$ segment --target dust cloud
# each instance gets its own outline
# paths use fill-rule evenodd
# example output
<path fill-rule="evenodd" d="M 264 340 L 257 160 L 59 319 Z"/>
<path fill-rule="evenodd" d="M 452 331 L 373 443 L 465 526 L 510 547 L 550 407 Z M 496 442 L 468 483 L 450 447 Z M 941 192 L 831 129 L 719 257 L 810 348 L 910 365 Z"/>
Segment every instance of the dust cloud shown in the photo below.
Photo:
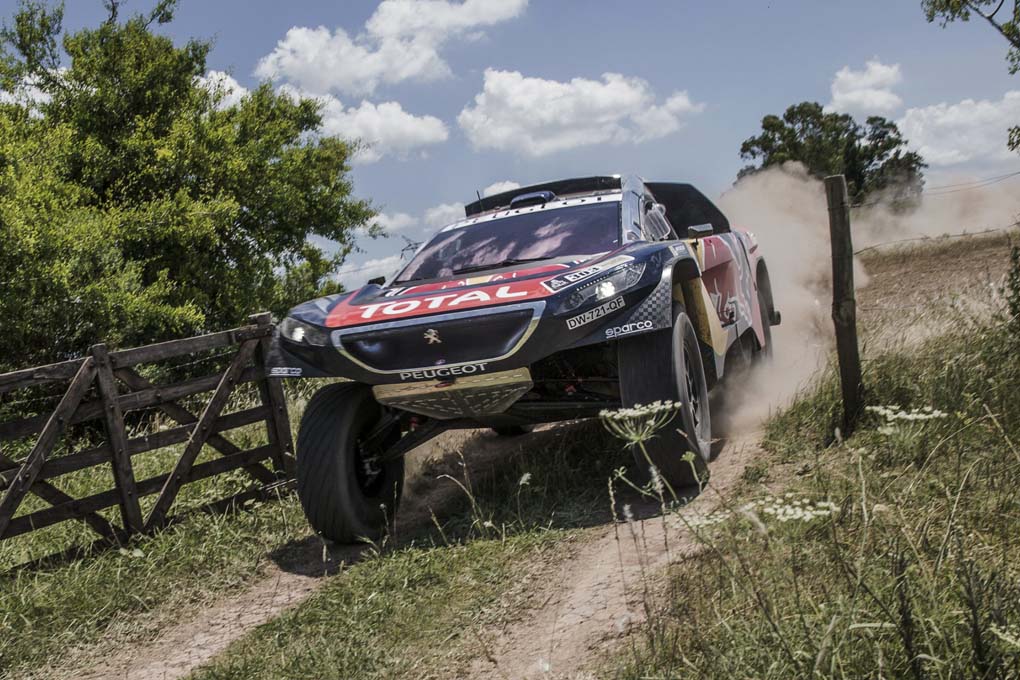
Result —
<path fill-rule="evenodd" d="M 730 435 L 758 427 L 765 417 L 788 403 L 801 390 L 807 387 L 829 356 L 832 340 L 830 276 L 831 268 L 827 208 L 823 183 L 809 175 L 800 163 L 787 164 L 745 177 L 719 198 L 717 203 L 733 224 L 753 232 L 767 261 L 776 308 L 782 312 L 782 325 L 772 328 L 774 354 L 772 363 L 756 368 L 746 385 L 742 382 L 727 406 L 726 427 Z M 1012 182 L 967 187 L 967 178 L 958 178 L 952 186 L 926 191 L 918 208 L 908 213 L 897 212 L 881 200 L 852 212 L 854 246 L 856 250 L 907 239 L 966 233 L 1006 227 L 1015 222 L 1020 211 L 1020 196 Z M 855 278 L 858 289 L 868 284 L 867 273 L 859 261 L 855 261 Z"/>

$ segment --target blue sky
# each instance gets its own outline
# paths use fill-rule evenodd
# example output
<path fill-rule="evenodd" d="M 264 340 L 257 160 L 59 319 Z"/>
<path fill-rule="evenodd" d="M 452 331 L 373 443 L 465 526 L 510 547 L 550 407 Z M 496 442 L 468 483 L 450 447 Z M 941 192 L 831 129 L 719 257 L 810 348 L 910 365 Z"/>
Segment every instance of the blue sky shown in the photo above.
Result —
<path fill-rule="evenodd" d="M 479 191 L 499 181 L 529 182 L 571 175 L 630 172 L 652 178 L 692 181 L 713 196 L 728 188 L 741 164 L 739 142 L 756 132 L 761 117 L 799 101 L 814 100 L 860 116 L 875 113 L 895 119 L 930 162 L 930 184 L 966 176 L 984 177 L 1017 169 L 1020 159 L 1004 154 L 1007 127 L 1020 121 L 1020 78 L 1006 72 L 1006 42 L 979 22 L 944 28 L 925 22 L 919 0 L 859 0 L 853 3 L 798 0 L 762 2 L 672 0 L 629 3 L 555 0 L 415 0 L 361 1 L 181 0 L 176 20 L 166 30 L 180 40 L 193 36 L 215 40 L 208 68 L 231 76 L 224 83 L 240 92 L 268 78 L 278 86 L 324 99 L 329 132 L 359 135 L 373 142 L 353 171 L 357 193 L 373 201 L 394 233 L 421 240 Z M 393 271 L 402 240 L 396 237 L 364 242 L 365 252 L 350 257 L 343 280 L 351 285 Z M 70 29 L 97 22 L 104 15 L 100 0 L 69 0 L 65 24 Z M 131 0 L 125 11 L 143 11 L 151 5 L 147 0 Z M 10 17 L 17 3 L 0 0 L 1 15 Z"/>

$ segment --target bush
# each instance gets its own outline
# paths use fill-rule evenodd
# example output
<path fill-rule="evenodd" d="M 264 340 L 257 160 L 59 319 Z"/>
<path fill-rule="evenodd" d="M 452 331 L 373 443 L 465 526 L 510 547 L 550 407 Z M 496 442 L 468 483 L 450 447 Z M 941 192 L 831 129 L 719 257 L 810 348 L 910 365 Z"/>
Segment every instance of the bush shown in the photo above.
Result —
<path fill-rule="evenodd" d="M 0 338 L 0 370 L 79 356 L 91 343 L 138 344 L 235 325 L 251 313 L 268 309 L 281 311 L 326 289 L 336 290 L 329 277 L 354 245 L 354 232 L 373 216 L 369 203 L 354 198 L 348 173 L 353 144 L 317 134 L 321 123 L 317 102 L 276 93 L 265 83 L 229 106 L 223 89 L 204 80 L 209 43 L 193 40 L 179 46 L 154 28 L 172 20 L 175 0 L 161 0 L 149 14 L 120 19 L 118 2 L 109 3 L 110 18 L 99 26 L 63 34 L 61 9 L 27 1 L 0 35 L 0 92 L 0 315 L 5 321 Z M 329 258 L 308 242 L 313 235 L 338 242 L 338 255 Z"/>

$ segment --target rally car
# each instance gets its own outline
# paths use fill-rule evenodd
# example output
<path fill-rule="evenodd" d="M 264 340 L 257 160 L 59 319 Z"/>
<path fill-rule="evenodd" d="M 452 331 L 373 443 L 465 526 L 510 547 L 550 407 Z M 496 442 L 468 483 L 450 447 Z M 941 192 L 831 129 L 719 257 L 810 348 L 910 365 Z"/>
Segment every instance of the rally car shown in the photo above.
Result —
<path fill-rule="evenodd" d="M 733 228 L 718 208 L 690 184 L 646 181 L 630 176 L 596 176 L 543 183 L 484 197 L 466 206 L 464 219 L 443 228 L 420 248 L 390 280 L 372 280 L 364 288 L 314 300 L 293 308 L 279 326 L 269 370 L 272 376 L 346 378 L 321 388 L 309 402 L 301 422 L 297 448 L 297 490 L 309 521 L 324 537 L 343 543 L 378 537 L 400 501 L 405 453 L 446 429 L 486 427 L 506 436 L 523 432 L 534 424 L 598 416 L 601 410 L 668 400 L 681 403 L 672 420 L 635 458 L 640 472 L 653 467 L 674 489 L 704 478 L 712 439 L 708 392 L 729 373 L 770 352 L 770 326 L 778 324 L 767 268 L 753 233 Z"/>

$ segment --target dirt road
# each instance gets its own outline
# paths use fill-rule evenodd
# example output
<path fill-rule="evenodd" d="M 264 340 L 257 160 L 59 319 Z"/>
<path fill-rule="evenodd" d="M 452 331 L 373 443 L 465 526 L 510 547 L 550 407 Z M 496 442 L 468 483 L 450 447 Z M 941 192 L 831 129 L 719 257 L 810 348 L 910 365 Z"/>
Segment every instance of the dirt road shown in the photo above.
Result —
<path fill-rule="evenodd" d="M 676 516 L 666 521 L 651 509 L 634 506 L 631 510 L 639 516 L 633 522 L 605 525 L 590 532 L 590 539 L 561 564 L 549 566 L 549 573 L 510 625 L 480 632 L 479 637 L 486 652 L 471 663 L 471 678 L 582 677 L 598 656 L 643 619 L 647 593 L 666 564 L 690 554 L 696 547 Z M 54 673 L 59 677 L 147 680 L 180 678 L 211 660 L 248 631 L 303 601 L 325 581 L 324 575 L 338 571 L 341 562 L 358 560 L 358 549 L 335 551 L 324 563 L 322 545 L 312 541 L 299 550 L 288 570 L 274 568 L 255 586 L 208 607 L 192 619 L 179 622 L 150 643 L 114 653 L 86 671 L 65 669 Z M 1008 254 L 1006 239 L 985 239 L 967 246 L 961 265 L 961 246 L 949 245 L 929 252 L 873 259 L 868 263 L 869 285 L 859 293 L 863 323 L 873 328 L 889 328 L 902 335 L 904 325 L 929 319 L 934 300 L 944 300 L 955 294 L 981 297 L 1004 272 Z M 709 489 L 683 512 L 706 512 L 739 481 L 742 471 L 761 454 L 756 433 L 748 433 L 729 440 L 712 466 L 712 481 Z M 420 496 L 409 495 L 401 514 L 397 531 L 407 533 L 429 521 L 431 510 L 442 506 L 453 489 L 433 486 Z M 506 454 L 506 443 L 492 438 L 454 432 L 435 443 L 451 452 L 469 441 L 472 459 L 492 461 Z"/>
<path fill-rule="evenodd" d="M 484 632 L 482 636 L 487 652 L 484 658 L 477 659 L 470 670 L 472 678 L 510 678 L 514 679 L 575 677 L 590 665 L 604 649 L 645 619 L 645 606 L 655 590 L 663 568 L 671 561 L 683 559 L 699 548 L 680 518 L 674 515 L 664 518 L 653 504 L 629 510 L 638 516 L 633 520 L 605 526 L 595 537 L 568 561 L 562 564 L 531 599 L 535 607 L 521 613 L 520 619 L 508 628 Z M 759 455 L 758 433 L 750 433 L 727 442 L 712 466 L 711 484 L 704 493 L 679 513 L 707 513 L 738 482 L 746 465 Z"/>

